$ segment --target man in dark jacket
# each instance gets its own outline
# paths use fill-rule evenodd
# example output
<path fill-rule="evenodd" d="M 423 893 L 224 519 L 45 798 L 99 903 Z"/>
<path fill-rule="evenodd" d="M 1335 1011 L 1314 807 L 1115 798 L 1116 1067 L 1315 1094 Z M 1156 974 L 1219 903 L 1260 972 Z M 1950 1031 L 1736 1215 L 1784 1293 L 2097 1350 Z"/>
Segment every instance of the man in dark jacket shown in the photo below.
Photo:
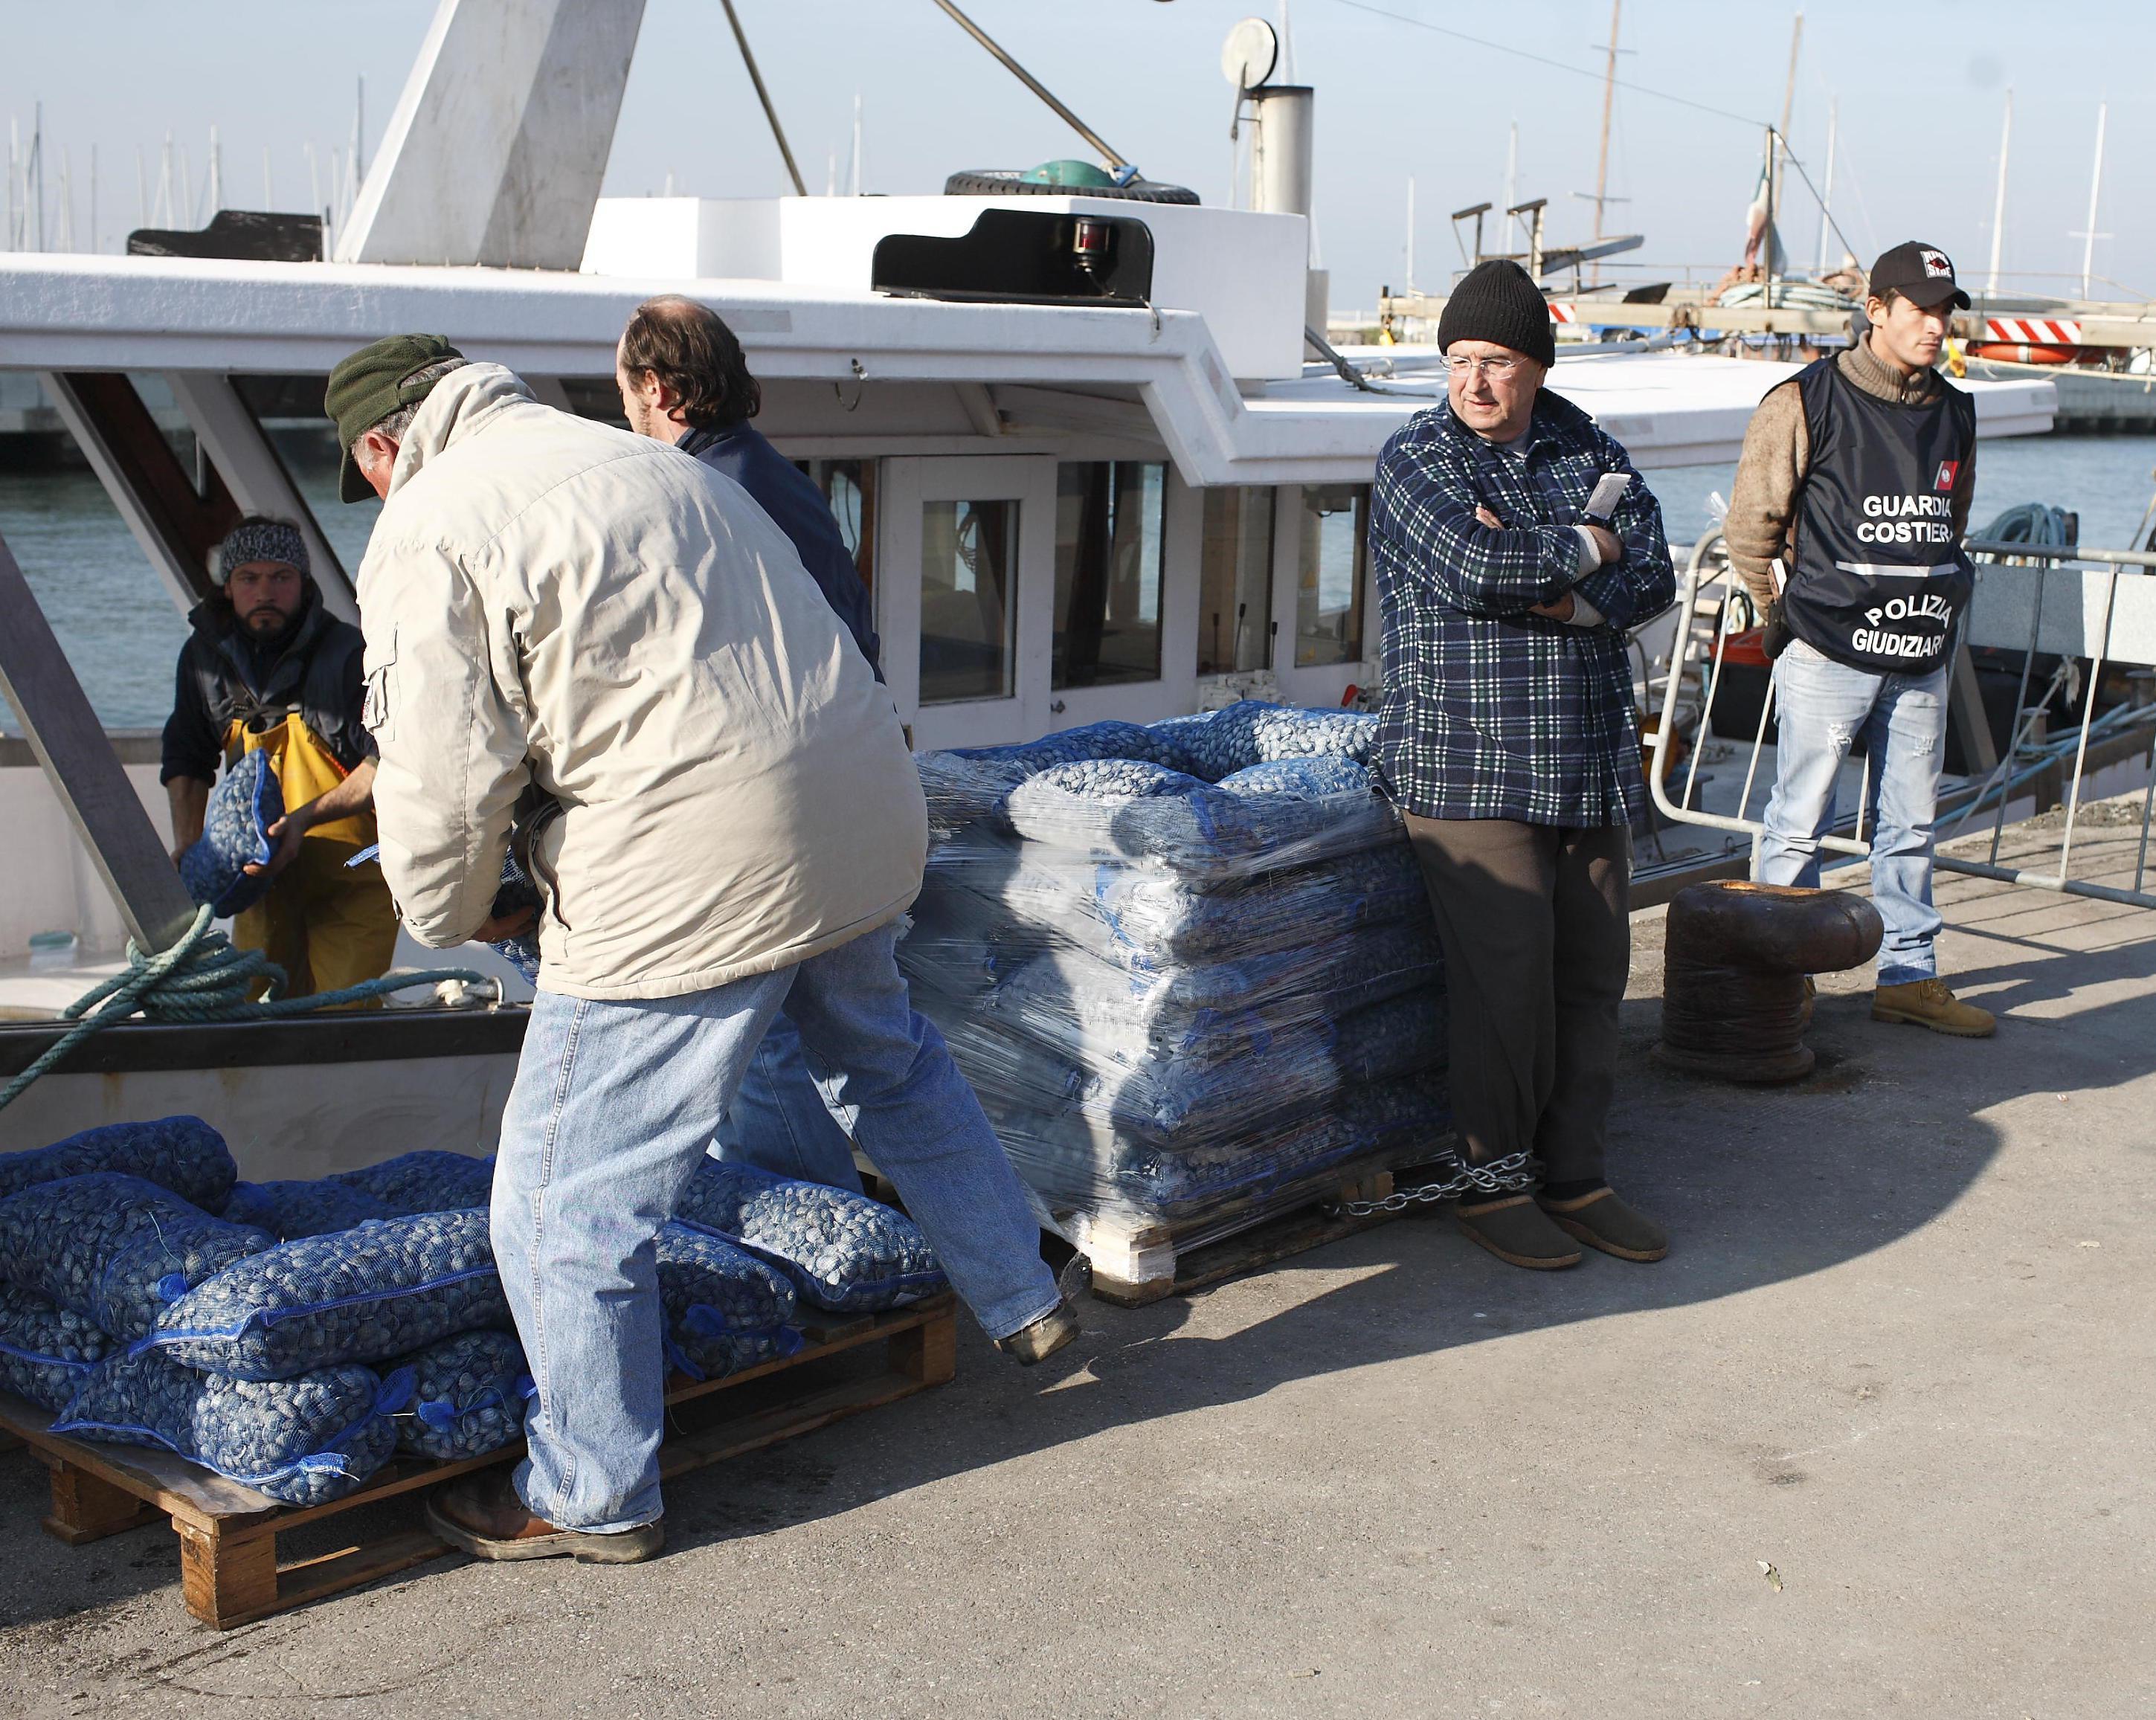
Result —
<path fill-rule="evenodd" d="M 1457 1214 L 1466 1235 L 1510 1264 L 1546 1269 L 1577 1264 L 1578 1240 L 1627 1260 L 1660 1260 L 1669 1245 L 1661 1228 L 1616 1198 L 1604 1176 L 1604 1142 L 1619 1050 L 1618 1012 L 1628 978 L 1630 828 L 1645 798 L 1625 629 L 1667 606 L 1676 588 L 1658 507 L 1624 453 L 1584 412 L 1540 387 L 1556 356 L 1545 299 L 1526 272 L 1511 262 L 1489 262 L 1464 277 L 1442 314 L 1438 340 L 1450 368 L 1447 403 L 1413 418 L 1386 445 L 1378 468 L 1371 537 L 1383 627 L 1384 691 L 1377 742 L 1380 770 L 1400 808 L 1432 902 L 1447 965 L 1453 1112 L 1471 1163 L 1506 1171 L 1507 1189 L 1464 1200 Z M 1613 472 L 1631 479 L 1612 516 L 1597 523 L 1584 514 L 1599 479 Z"/>
<path fill-rule="evenodd" d="M 161 778 L 167 790 L 177 857 L 200 837 L 218 769 L 257 749 L 269 752 L 288 811 L 269 833 L 278 845 L 266 865 L 248 869 L 275 879 L 267 895 L 235 920 L 234 944 L 262 951 L 287 973 L 286 996 L 339 989 L 387 972 L 397 937 L 394 906 L 377 868 L 348 869 L 346 863 L 376 839 L 372 802 L 376 747 L 362 723 L 363 639 L 359 629 L 329 614 L 311 577 L 305 538 L 290 522 L 257 516 L 244 520 L 218 548 L 218 590 L 190 614 L 193 631 L 180 654 L 173 711 L 164 729 Z"/>
<path fill-rule="evenodd" d="M 760 408 L 761 393 L 736 336 L 716 312 L 695 300 L 671 294 L 648 300 L 632 316 L 619 346 L 617 382 L 631 429 L 671 444 L 740 485 L 791 540 L 804 566 L 880 680 L 880 649 L 869 593 L 821 490 L 747 422 Z M 850 1140 L 824 1103 L 793 1023 L 783 1011 L 775 1017 L 718 1134 L 721 1153 L 781 1173 L 844 1187 L 859 1187 Z"/>

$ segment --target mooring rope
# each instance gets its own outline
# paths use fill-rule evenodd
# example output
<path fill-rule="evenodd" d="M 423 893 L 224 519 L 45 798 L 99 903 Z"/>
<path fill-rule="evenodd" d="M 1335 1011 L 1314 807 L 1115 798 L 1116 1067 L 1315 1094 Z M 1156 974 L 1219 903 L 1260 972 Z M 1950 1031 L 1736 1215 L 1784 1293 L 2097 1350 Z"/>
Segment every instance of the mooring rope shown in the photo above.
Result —
<path fill-rule="evenodd" d="M 203 906 L 187 932 L 168 949 L 150 955 L 130 941 L 127 969 L 100 983 L 61 1012 L 64 1019 L 77 1024 L 0 1091 L 1 1110 L 92 1035 L 139 1013 L 152 1021 L 175 1023 L 239 1021 L 295 1016 L 450 979 L 483 983 L 488 976 L 470 969 L 439 969 L 390 974 L 336 990 L 290 999 L 280 996 L 288 976 L 259 950 L 239 950 L 213 925 L 213 908 Z M 270 983 L 268 998 L 254 999 L 265 978 Z"/>

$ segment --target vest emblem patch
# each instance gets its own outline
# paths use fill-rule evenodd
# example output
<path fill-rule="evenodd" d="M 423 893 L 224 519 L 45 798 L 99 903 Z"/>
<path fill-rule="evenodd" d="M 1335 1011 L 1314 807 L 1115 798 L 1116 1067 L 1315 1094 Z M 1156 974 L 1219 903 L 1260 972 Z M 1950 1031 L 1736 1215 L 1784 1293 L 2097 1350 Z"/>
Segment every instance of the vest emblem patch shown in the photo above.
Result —
<path fill-rule="evenodd" d="M 1940 461 L 1935 479 L 1935 491 L 1949 493 L 1954 485 L 1960 462 L 1956 460 Z"/>

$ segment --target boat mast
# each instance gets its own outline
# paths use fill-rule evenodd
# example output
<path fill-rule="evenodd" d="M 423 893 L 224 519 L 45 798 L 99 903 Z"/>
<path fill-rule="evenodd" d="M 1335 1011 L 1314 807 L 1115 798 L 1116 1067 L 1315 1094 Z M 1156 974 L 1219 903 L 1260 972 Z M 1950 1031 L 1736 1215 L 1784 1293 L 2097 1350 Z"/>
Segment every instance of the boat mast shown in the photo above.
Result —
<path fill-rule="evenodd" d="M 1411 295 L 1414 291 L 1415 209 L 1415 179 L 1412 175 L 1408 179 L 1406 226 L 1405 262 L 1406 291 Z"/>
<path fill-rule="evenodd" d="M 2099 207 L 2107 108 L 2107 101 L 2099 100 L 2095 153 L 2087 225 L 2082 281 L 2082 295 L 2085 300 L 2092 297 L 2093 246 L 2098 234 L 2096 229 Z"/>
<path fill-rule="evenodd" d="M 1835 162 L 1838 126 L 1838 100 L 1830 99 L 1826 151 L 1820 201 L 1821 207 L 1815 274 L 1822 277 L 1829 272 L 1829 248 L 1831 231 L 1830 203 Z"/>
<path fill-rule="evenodd" d="M 1613 0 L 1609 41 L 1606 44 L 1604 101 L 1602 113 L 1598 167 L 1594 203 L 1593 236 L 1598 242 L 1604 235 L 1610 134 L 1613 114 L 1619 33 L 1621 15 L 1621 0 Z M 1601 264 L 1596 260 L 1594 280 L 1598 285 L 1601 280 Z M 1517 123 L 1513 131 L 1517 140 Z"/>
<path fill-rule="evenodd" d="M 1992 235 L 1985 294 L 1988 298 L 1998 293 L 2003 241 L 2003 224 L 2006 202 L 2013 111 L 2013 92 L 2010 86 L 2005 92 L 2004 116 L 1994 201 Z"/>

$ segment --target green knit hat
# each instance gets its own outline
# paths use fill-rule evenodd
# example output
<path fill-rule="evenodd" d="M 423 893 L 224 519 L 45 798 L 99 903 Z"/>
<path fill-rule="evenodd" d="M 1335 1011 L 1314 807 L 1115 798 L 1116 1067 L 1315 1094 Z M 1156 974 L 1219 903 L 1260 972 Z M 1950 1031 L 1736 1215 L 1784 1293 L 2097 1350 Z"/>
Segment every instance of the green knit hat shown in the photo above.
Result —
<path fill-rule="evenodd" d="M 375 493 L 352 460 L 351 449 L 361 435 L 400 408 L 426 398 L 434 383 L 409 383 L 403 380 L 416 372 L 444 360 L 464 358 L 462 353 L 443 336 L 406 334 L 381 339 L 347 357 L 331 373 L 325 393 L 325 412 L 335 422 L 342 457 L 340 480 L 340 496 L 346 504 L 366 499 Z"/>

